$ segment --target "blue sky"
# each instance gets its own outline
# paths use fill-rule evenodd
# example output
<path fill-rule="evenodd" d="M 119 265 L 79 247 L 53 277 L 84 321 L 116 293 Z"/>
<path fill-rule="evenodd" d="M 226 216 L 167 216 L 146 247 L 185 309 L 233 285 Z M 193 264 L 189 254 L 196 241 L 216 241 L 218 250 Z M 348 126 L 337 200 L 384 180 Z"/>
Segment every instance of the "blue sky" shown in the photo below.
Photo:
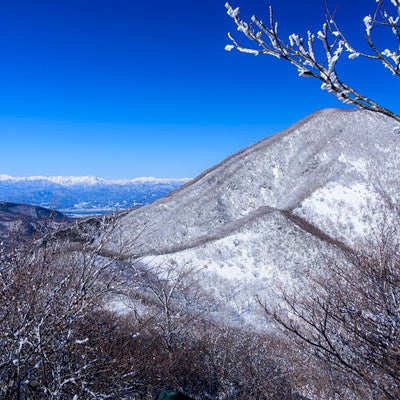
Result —
<path fill-rule="evenodd" d="M 259 57 L 224 51 L 229 30 L 241 39 L 224 7 L 225 0 L 205 0 L 201 1 L 165 0 L 13 0 L 0 3 L 0 136 L 2 148 L 0 172 L 16 176 L 35 175 L 92 175 L 110 178 L 130 178 L 140 176 L 175 177 L 193 177 L 236 151 L 286 127 L 319 108 L 343 106 L 327 93 L 320 91 L 318 82 L 299 78 L 292 67 L 278 60 L 263 56 Z M 254 12 L 261 16 L 271 3 L 285 36 L 295 31 L 304 34 L 308 29 L 319 30 L 324 18 L 324 2 L 312 0 L 297 1 L 273 0 L 232 0 L 232 6 L 242 5 L 242 16 L 249 16 Z M 352 83 L 396 111 L 399 85 L 382 67 L 372 70 L 370 66 L 360 64 L 358 70 L 343 67 Z M 362 39 L 362 19 L 369 11 L 366 3 L 376 4 L 374 0 L 331 0 L 332 7 L 338 6 L 337 18 L 356 41 Z"/>

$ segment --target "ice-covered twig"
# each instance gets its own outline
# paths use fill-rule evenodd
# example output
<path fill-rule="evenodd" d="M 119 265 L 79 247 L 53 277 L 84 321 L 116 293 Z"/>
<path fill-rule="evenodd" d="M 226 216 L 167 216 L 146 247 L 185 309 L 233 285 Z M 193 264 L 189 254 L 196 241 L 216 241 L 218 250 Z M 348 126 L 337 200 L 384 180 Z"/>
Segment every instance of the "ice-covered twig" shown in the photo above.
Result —
<path fill-rule="evenodd" d="M 362 58 L 379 61 L 395 75 L 400 76 L 400 0 L 379 0 L 375 12 L 364 18 L 366 40 L 370 49 L 370 53 L 357 50 L 343 33 L 333 17 L 327 8 L 327 21 L 323 24 L 322 29 L 315 34 L 309 31 L 306 40 L 296 32 L 289 36 L 288 41 L 282 39 L 278 32 L 278 24 L 274 19 L 272 7 L 270 9 L 268 25 L 254 15 L 249 24 L 240 18 L 240 7 L 233 8 L 228 1 L 225 5 L 229 16 L 234 20 L 238 31 L 242 32 L 248 39 L 256 44 L 255 46 L 243 46 L 232 34 L 228 34 L 231 44 L 226 45 L 225 50 L 236 49 L 241 52 L 257 55 L 264 54 L 287 60 L 297 68 L 300 77 L 312 77 L 321 81 L 321 88 L 335 95 L 340 101 L 373 111 L 379 112 L 392 117 L 400 122 L 400 116 L 365 96 L 350 85 L 345 83 L 339 76 L 337 66 L 344 53 L 351 60 Z M 397 49 L 384 48 L 380 50 L 374 39 L 373 31 L 378 28 L 389 28 L 395 37 Z M 316 49 L 319 44 L 323 49 Z"/>

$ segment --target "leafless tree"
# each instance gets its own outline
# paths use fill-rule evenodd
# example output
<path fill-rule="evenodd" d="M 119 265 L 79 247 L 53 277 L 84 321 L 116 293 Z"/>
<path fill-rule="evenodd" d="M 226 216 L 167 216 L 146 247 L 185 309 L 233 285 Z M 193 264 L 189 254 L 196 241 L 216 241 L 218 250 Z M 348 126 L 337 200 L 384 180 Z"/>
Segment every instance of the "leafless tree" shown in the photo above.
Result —
<path fill-rule="evenodd" d="M 104 250 L 107 240 L 98 235 L 91 235 L 91 226 L 97 232 L 95 223 L 86 228 L 85 235 L 74 233 L 72 243 L 68 242 L 68 232 L 64 232 L 36 240 L 12 241 L 0 247 L 0 379 L 0 399 L 105 399 L 109 398 L 153 400 L 159 390 L 174 387 L 196 398 L 219 399 L 293 399 L 293 391 L 286 363 L 285 350 L 274 337 L 226 326 L 206 315 L 203 310 L 212 299 L 206 299 L 198 281 L 202 272 L 177 265 L 151 267 L 135 262 L 131 266 L 128 259 L 119 260 Z M 110 300 L 122 293 L 141 305 L 139 312 L 123 313 L 111 311 Z"/>
<path fill-rule="evenodd" d="M 136 381 L 141 383 L 135 390 L 154 393 L 167 387 L 174 387 L 197 398 L 218 399 L 288 399 L 294 398 L 285 351 L 281 341 L 272 335 L 264 335 L 250 330 L 226 326 L 224 323 L 212 320 L 203 309 L 213 302 L 202 289 L 198 280 L 202 278 L 202 271 L 174 263 L 170 260 L 168 264 L 151 266 L 140 263 L 132 265 L 128 286 L 130 290 L 121 290 L 125 303 L 133 312 L 126 315 L 126 321 L 130 321 L 135 345 L 131 357 L 132 363 L 135 363 Z"/>
<path fill-rule="evenodd" d="M 381 399 L 398 399 L 400 395 L 400 248 L 397 231 L 386 229 L 378 242 L 368 244 L 367 250 L 347 253 L 348 265 L 338 265 L 333 262 L 327 266 L 330 273 L 315 280 L 310 296 L 302 297 L 289 293 L 283 293 L 284 306 L 272 311 L 268 305 L 264 304 L 266 311 L 288 332 L 293 336 L 307 353 L 312 355 L 318 366 L 323 365 L 326 377 L 335 377 L 335 391 L 348 398 Z M 321 372 L 314 369 L 319 377 Z"/>
<path fill-rule="evenodd" d="M 201 278 L 200 269 L 178 264 L 172 260 L 165 264 L 153 266 L 133 260 L 130 265 L 130 276 L 124 288 L 120 292 L 127 307 L 131 309 L 139 325 L 145 328 L 149 326 L 156 328 L 168 352 L 173 352 L 180 343 L 180 337 L 183 331 L 187 330 L 189 326 L 195 327 L 196 321 L 202 319 L 202 307 L 207 301 L 199 282 Z M 143 312 L 143 305 L 147 306 Z M 138 310 L 138 305 L 142 310 Z"/>
<path fill-rule="evenodd" d="M 394 118 L 400 122 L 400 115 L 386 108 L 360 92 L 339 75 L 337 67 L 339 61 L 346 56 L 350 59 L 364 58 L 372 62 L 378 62 L 386 68 L 394 77 L 400 77 L 400 0 L 368 0 L 371 4 L 371 12 L 363 19 L 367 47 L 366 51 L 357 48 L 348 37 L 336 21 L 335 16 L 327 9 L 327 18 L 320 31 L 316 33 L 308 31 L 306 38 L 294 32 L 286 41 L 278 32 L 278 23 L 274 18 L 273 10 L 270 6 L 269 18 L 267 23 L 256 16 L 252 17 L 250 22 L 246 22 L 240 18 L 240 8 L 233 8 L 230 3 L 226 3 L 228 14 L 235 21 L 238 31 L 242 32 L 255 45 L 251 46 L 243 45 L 229 33 L 228 35 L 232 43 L 226 46 L 226 50 L 230 51 L 234 48 L 241 52 L 257 55 L 261 54 L 273 56 L 288 61 L 296 67 L 300 76 L 305 77 L 313 77 L 321 82 L 321 88 L 335 95 L 340 101 L 373 111 L 379 112 Z M 388 31 L 391 35 L 391 43 L 381 44 L 380 31 Z"/>
<path fill-rule="evenodd" d="M 102 298 L 113 275 L 105 274 L 111 261 L 100 260 L 97 252 L 85 245 L 79 250 L 66 252 L 63 244 L 59 242 L 39 242 L 29 241 L 4 244 L 0 249 L 0 300 L 2 305 L 0 316 L 0 397 L 21 399 L 30 398 L 45 398 L 54 399 L 84 395 L 89 398 L 92 394 L 90 378 L 99 356 L 95 350 L 97 344 L 90 341 L 95 331 L 87 325 L 102 308 Z"/>

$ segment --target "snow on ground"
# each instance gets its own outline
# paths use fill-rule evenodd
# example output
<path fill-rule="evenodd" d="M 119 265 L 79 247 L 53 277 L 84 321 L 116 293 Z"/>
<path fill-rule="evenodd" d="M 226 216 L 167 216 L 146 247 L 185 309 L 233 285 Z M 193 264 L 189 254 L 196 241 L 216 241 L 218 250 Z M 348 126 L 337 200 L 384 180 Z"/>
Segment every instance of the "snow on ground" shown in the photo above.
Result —
<path fill-rule="evenodd" d="M 304 200 L 299 207 L 295 209 L 295 214 L 300 216 L 316 226 L 323 227 L 326 233 L 345 242 L 349 245 L 368 236 L 372 227 L 376 225 L 380 216 L 378 208 L 382 201 L 378 193 L 371 187 L 364 183 L 355 183 L 348 186 L 335 182 L 329 182 L 328 184 L 312 193 L 309 197 Z"/>
<path fill-rule="evenodd" d="M 344 110 L 330 109 L 317 112 L 284 131 L 262 141 L 229 157 L 218 165 L 208 170 L 174 193 L 151 204 L 130 212 L 119 219 L 118 228 L 109 245 L 112 251 L 122 246 L 126 256 L 139 257 L 152 268 L 165 265 L 173 265 L 177 268 L 193 268 L 201 271 L 204 288 L 214 295 L 218 304 L 227 303 L 217 314 L 233 315 L 230 310 L 236 310 L 236 316 L 251 319 L 259 312 L 254 296 L 258 294 L 271 298 L 281 287 L 306 292 L 309 277 L 328 267 L 330 257 L 341 263 L 343 253 L 340 241 L 354 247 L 381 224 L 389 209 L 395 215 L 400 199 L 400 149 L 399 124 L 391 118 L 363 110 Z"/>

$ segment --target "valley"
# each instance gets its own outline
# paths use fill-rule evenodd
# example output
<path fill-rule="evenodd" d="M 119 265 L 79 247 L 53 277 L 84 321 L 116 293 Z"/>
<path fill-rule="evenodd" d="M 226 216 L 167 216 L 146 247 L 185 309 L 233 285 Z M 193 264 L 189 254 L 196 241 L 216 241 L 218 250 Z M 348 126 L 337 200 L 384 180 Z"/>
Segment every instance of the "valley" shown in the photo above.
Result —
<path fill-rule="evenodd" d="M 109 180 L 93 177 L 43 177 L 39 176 L 27 177 L 13 177 L 2 174 L 0 178 L 0 199 L 5 202 L 23 203 L 57 210 L 72 217 L 76 217 L 120 211 L 150 203 L 166 195 L 190 180 L 186 178 L 178 179 L 139 178 L 128 180 Z"/>

